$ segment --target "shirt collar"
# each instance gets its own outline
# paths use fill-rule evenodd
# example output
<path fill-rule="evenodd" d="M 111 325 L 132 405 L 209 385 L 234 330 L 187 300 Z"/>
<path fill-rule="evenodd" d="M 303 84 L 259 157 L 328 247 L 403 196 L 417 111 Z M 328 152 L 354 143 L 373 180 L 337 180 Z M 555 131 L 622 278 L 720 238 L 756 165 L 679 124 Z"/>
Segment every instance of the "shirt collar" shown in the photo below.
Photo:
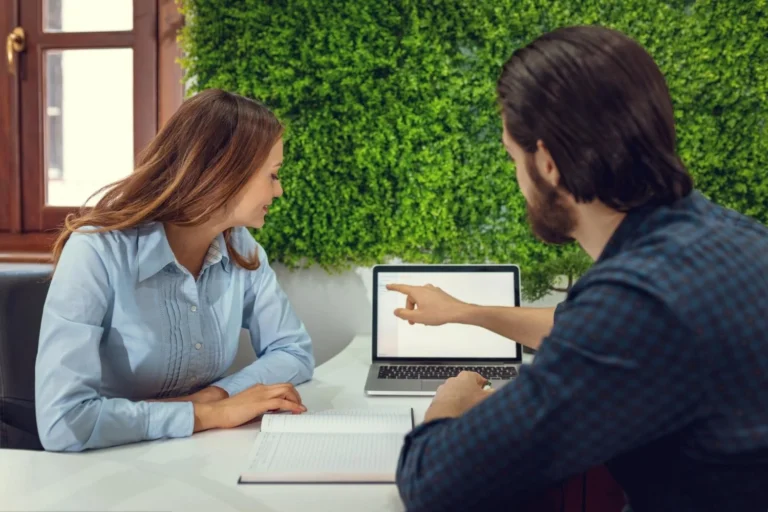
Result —
<path fill-rule="evenodd" d="M 152 277 L 169 264 L 175 262 L 175 257 L 168 242 L 162 222 L 152 222 L 138 228 L 138 249 L 137 253 L 138 267 L 138 277 L 140 282 Z"/>
<path fill-rule="evenodd" d="M 656 206 L 647 206 L 630 210 L 614 232 L 596 262 L 597 263 L 604 261 L 617 254 L 630 242 L 637 237 L 639 228 L 652 212 L 659 208 Z"/>
<path fill-rule="evenodd" d="M 230 259 L 227 247 L 223 233 L 219 233 L 214 239 L 209 247 L 204 260 L 203 269 L 220 262 L 224 270 L 229 271 L 230 269 Z"/>
<path fill-rule="evenodd" d="M 635 240 L 647 230 L 648 226 L 644 225 L 646 220 L 655 212 L 661 208 L 665 208 L 657 205 L 651 205 L 637 208 L 629 211 L 609 240 L 606 246 L 595 263 L 606 260 L 620 252 L 628 244 Z M 692 193 L 678 201 L 669 207 L 674 207 L 687 204 L 698 200 L 699 194 L 696 190 Z"/>
<path fill-rule="evenodd" d="M 138 269 L 138 277 L 140 282 L 152 277 L 170 264 L 176 263 L 176 259 L 168 242 L 164 227 L 161 222 L 152 222 L 138 228 L 138 249 L 137 253 Z M 209 266 L 220 262 L 225 270 L 230 271 L 230 260 L 223 234 L 221 232 L 212 242 L 206 255 L 202 271 Z"/>

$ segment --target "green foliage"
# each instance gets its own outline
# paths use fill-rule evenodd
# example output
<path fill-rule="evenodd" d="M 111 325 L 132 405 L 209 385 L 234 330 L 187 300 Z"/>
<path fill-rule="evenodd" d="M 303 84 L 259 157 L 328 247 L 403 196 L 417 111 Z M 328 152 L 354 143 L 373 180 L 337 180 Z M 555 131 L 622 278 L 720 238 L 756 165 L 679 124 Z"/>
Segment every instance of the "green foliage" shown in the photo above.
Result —
<path fill-rule="evenodd" d="M 564 250 L 550 258 L 538 260 L 536 264 L 529 266 L 524 276 L 526 285 L 523 289 L 523 299 L 533 301 L 545 296 L 553 291 L 560 292 L 567 292 L 574 283 L 576 278 L 584 273 L 591 266 L 592 261 L 586 253 L 580 250 Z"/>
<path fill-rule="evenodd" d="M 181 38 L 186 55 L 182 63 L 195 81 L 194 91 L 215 86 L 265 101 L 287 125 L 283 182 L 287 194 L 275 203 L 266 227 L 256 235 L 272 257 L 289 265 L 318 264 L 329 270 L 381 262 L 393 257 L 412 262 L 512 262 L 521 264 L 526 298 L 533 300 L 547 293 L 562 273 L 576 279 L 589 265 L 578 247 L 546 247 L 532 237 L 525 216 L 525 203 L 518 190 L 512 166 L 500 143 L 501 125 L 495 100 L 495 83 L 502 64 L 515 49 L 548 30 L 565 25 L 597 23 L 617 28 L 637 39 L 656 58 L 667 77 L 676 107 L 680 152 L 704 193 L 721 203 L 768 222 L 768 130 L 768 8 L 765 0 L 376 0 L 180 0 L 188 21 Z"/>

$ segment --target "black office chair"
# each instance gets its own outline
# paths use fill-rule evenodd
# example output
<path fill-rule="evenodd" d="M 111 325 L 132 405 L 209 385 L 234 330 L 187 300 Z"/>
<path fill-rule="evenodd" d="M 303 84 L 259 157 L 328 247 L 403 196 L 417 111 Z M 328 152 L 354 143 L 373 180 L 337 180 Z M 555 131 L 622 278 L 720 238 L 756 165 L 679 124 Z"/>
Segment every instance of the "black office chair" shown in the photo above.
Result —
<path fill-rule="evenodd" d="M 35 413 L 35 365 L 42 312 L 48 289 L 50 270 L 43 267 L 38 269 L 0 270 L 0 448 L 11 448 L 33 450 L 42 450 L 37 429 Z"/>

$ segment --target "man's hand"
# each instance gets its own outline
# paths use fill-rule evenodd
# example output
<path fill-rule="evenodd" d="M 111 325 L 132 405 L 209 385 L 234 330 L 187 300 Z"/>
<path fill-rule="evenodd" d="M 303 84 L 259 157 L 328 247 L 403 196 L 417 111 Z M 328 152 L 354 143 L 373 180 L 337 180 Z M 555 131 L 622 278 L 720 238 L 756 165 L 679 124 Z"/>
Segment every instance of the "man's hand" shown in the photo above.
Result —
<path fill-rule="evenodd" d="M 483 386 L 487 383 L 487 379 L 474 372 L 463 371 L 458 376 L 450 378 L 438 388 L 435 396 L 425 415 L 425 422 L 441 418 L 456 418 L 489 396 L 493 392 L 489 390 L 483 390 Z"/>
<path fill-rule="evenodd" d="M 412 286 L 400 284 L 388 284 L 386 289 L 407 295 L 405 308 L 396 309 L 394 313 L 397 317 L 408 321 L 412 325 L 416 323 L 435 326 L 456 322 L 471 305 L 461 301 L 448 294 L 439 288 L 432 285 L 420 286 Z"/>

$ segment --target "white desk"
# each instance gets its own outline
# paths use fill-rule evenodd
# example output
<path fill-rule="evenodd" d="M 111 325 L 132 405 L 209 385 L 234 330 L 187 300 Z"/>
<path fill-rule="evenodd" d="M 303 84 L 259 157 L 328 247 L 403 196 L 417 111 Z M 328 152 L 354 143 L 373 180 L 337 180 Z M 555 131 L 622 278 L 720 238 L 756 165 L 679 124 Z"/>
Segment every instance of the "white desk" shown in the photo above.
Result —
<path fill-rule="evenodd" d="M 235 429 L 203 432 L 188 438 L 148 442 L 75 454 L 51 453 L 0 449 L 0 511 L 88 510 L 177 511 L 281 511 L 391 511 L 404 509 L 394 485 L 237 485 L 239 472 L 247 466 L 249 453 L 258 429 L 256 424 Z M 365 397 L 363 389 L 371 359 L 370 337 L 357 337 L 343 352 L 316 369 L 314 379 L 298 388 L 306 405 L 313 410 L 336 408 L 373 408 L 383 406 L 414 407 L 416 422 L 421 422 L 431 399 L 427 397 Z"/>

